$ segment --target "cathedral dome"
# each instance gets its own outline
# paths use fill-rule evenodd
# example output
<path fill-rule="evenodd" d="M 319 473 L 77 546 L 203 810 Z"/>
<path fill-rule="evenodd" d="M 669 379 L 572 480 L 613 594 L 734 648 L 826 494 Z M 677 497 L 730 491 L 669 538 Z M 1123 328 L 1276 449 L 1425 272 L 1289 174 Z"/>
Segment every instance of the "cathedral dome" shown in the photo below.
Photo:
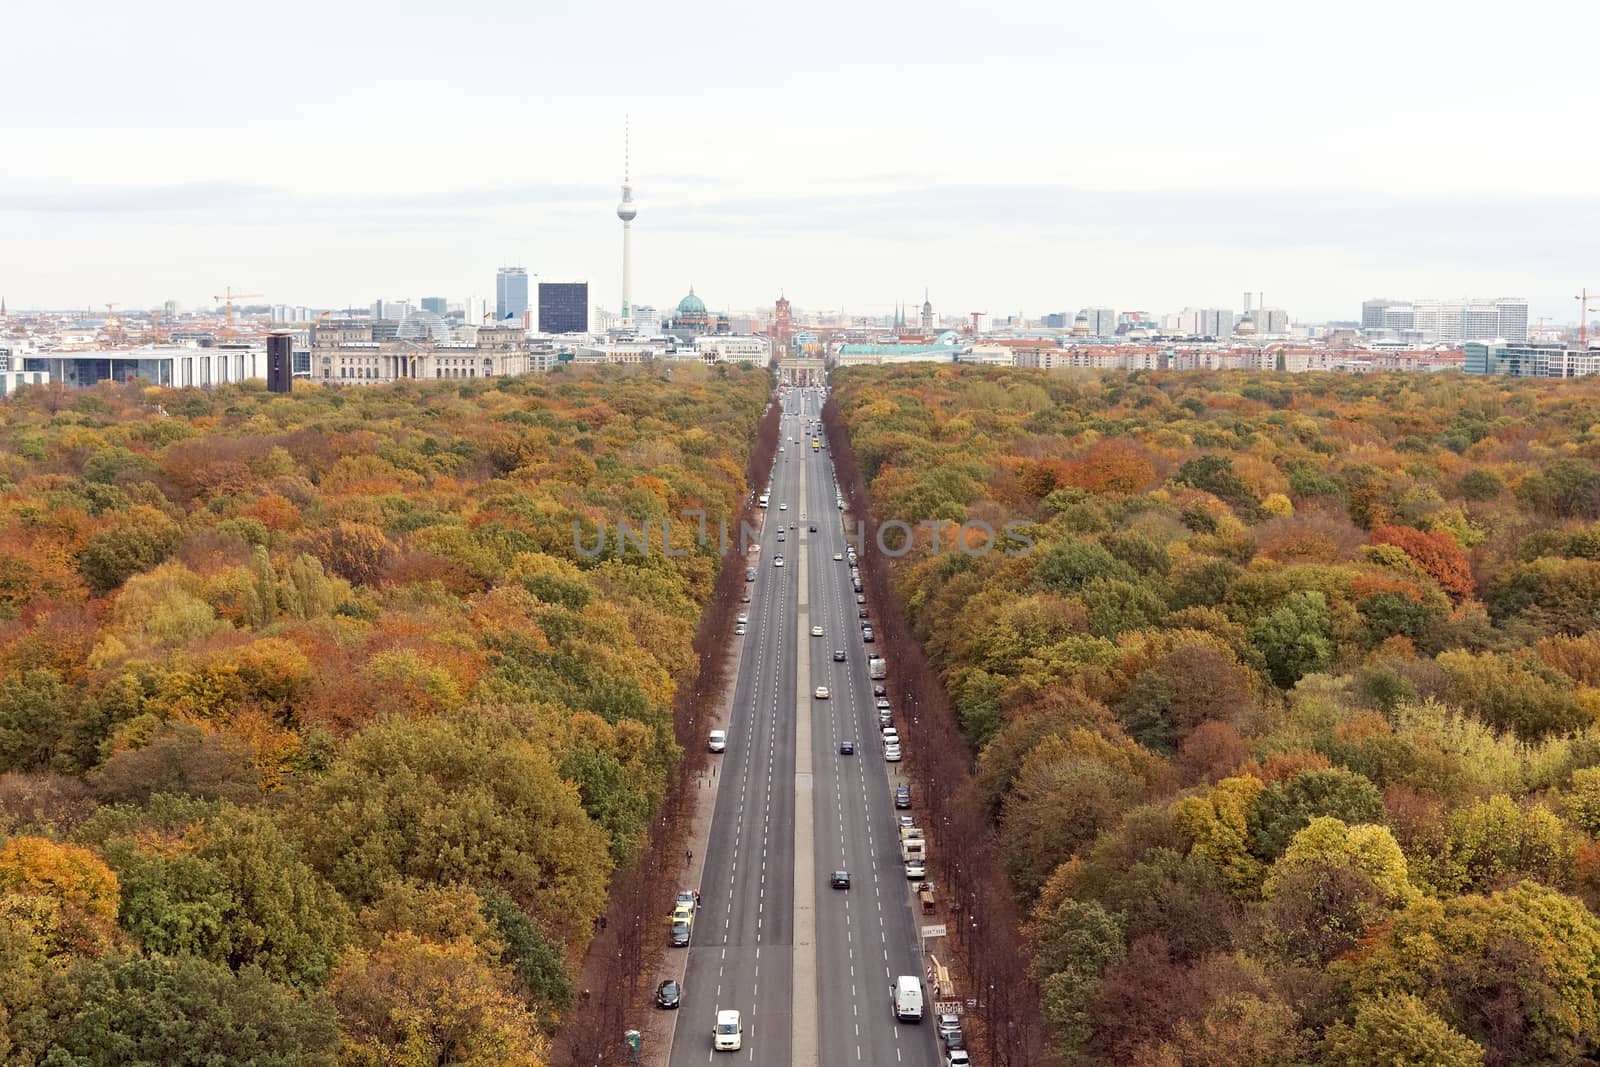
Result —
<path fill-rule="evenodd" d="M 695 294 L 692 289 L 677 305 L 676 312 L 677 316 L 696 315 L 702 315 L 706 314 L 706 308 L 702 300 Z"/>

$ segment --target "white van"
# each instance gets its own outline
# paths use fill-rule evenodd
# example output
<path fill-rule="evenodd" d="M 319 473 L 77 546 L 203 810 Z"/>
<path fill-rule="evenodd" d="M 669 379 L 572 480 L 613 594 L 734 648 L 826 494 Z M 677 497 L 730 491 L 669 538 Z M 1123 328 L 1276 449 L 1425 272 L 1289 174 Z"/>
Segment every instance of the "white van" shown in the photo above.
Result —
<path fill-rule="evenodd" d="M 718 1051 L 739 1051 L 742 1044 L 742 1025 L 740 1012 L 736 1010 L 718 1010 L 716 1017 L 716 1024 L 714 1032 L 714 1048 Z M 918 994 L 920 1006 L 920 990 Z"/>
<path fill-rule="evenodd" d="M 720 730 L 711 730 L 708 737 L 709 751 L 713 753 L 721 753 L 725 751 L 726 745 L 726 731 Z"/>
<path fill-rule="evenodd" d="M 893 1006 L 896 1019 L 903 1022 L 920 1022 L 923 1016 L 923 997 L 920 979 L 916 976 L 903 975 L 898 977 L 892 988 Z"/>

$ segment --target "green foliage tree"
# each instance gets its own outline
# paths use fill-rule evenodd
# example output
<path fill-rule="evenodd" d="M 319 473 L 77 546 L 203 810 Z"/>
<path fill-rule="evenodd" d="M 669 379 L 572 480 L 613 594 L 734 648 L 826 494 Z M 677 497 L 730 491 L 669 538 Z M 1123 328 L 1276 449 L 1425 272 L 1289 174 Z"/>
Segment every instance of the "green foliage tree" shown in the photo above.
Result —
<path fill-rule="evenodd" d="M 132 1067 L 209 1067 L 222 1063 L 247 1067 L 334 1067 L 338 1036 L 331 1007 L 325 996 L 299 994 L 270 981 L 259 969 L 251 966 L 237 973 L 193 956 L 151 957 L 132 955 L 78 964 L 74 977 L 79 990 L 71 1002 L 57 1006 L 55 1049 L 50 1064 L 94 1065 L 115 1063 Z"/>
<path fill-rule="evenodd" d="M 1175 481 L 1210 493 L 1228 504 L 1240 518 L 1246 521 L 1257 521 L 1262 515 L 1260 502 L 1255 495 L 1236 474 L 1230 457 L 1214 454 L 1210 454 L 1186 461 L 1179 469 Z"/>
<path fill-rule="evenodd" d="M 1324 1046 L 1324 1062 L 1333 1067 L 1459 1067 L 1484 1067 L 1484 1048 L 1456 1030 L 1416 996 L 1400 993 L 1358 1001 L 1352 1021 L 1338 1021 L 1329 1029 Z"/>
<path fill-rule="evenodd" d="M 39 769 L 49 763 L 61 744 L 65 732 L 72 721 L 76 696 L 63 682 L 59 674 L 52 670 L 38 669 L 0 680 L 0 771 Z"/>
<path fill-rule="evenodd" d="M 346 905 L 302 858 L 292 842 L 263 811 L 226 805 L 212 820 L 196 858 L 211 864 L 229 895 L 224 920 L 228 935 L 227 962 L 236 969 L 258 965 L 269 978 L 303 988 L 316 988 L 326 983 L 346 940 L 350 919 Z"/>
<path fill-rule="evenodd" d="M 1516 488 L 1517 496 L 1528 507 L 1544 515 L 1560 518 L 1600 518 L 1600 474 L 1592 462 L 1574 457 L 1562 457 L 1544 466 L 1542 470 L 1526 476 Z"/>
<path fill-rule="evenodd" d="M 1258 857 L 1269 862 L 1283 853 L 1293 838 L 1318 817 L 1332 817 L 1348 824 L 1380 823 L 1384 816 L 1382 797 L 1373 783 L 1361 775 L 1342 768 L 1330 768 L 1304 772 L 1285 782 L 1274 782 L 1267 786 L 1257 799 L 1252 813 L 1253 850 Z"/>
<path fill-rule="evenodd" d="M 558 946 L 550 941 L 521 908 L 504 892 L 494 887 L 484 887 L 477 890 L 483 912 L 504 946 L 498 961 L 515 975 L 518 990 L 540 1017 L 543 1029 L 550 1032 L 571 1006 L 573 997 L 572 980 Z"/>
<path fill-rule="evenodd" d="M 96 595 L 103 595 L 116 588 L 133 575 L 153 568 L 168 558 L 176 548 L 182 536 L 180 526 L 166 515 L 154 508 L 139 506 L 133 508 L 116 524 L 92 536 L 79 555 L 79 570 Z"/>
<path fill-rule="evenodd" d="M 1512 731 L 1525 740 L 1537 740 L 1550 734 L 1572 730 L 1593 721 L 1590 711 L 1577 699 L 1570 681 L 1558 672 L 1531 661 L 1498 654 L 1455 651 L 1441 654 L 1436 660 L 1448 676 L 1448 701 L 1498 729 Z"/>
<path fill-rule="evenodd" d="M 1097 542 L 1068 538 L 1057 542 L 1042 554 L 1034 568 L 1034 580 L 1039 587 L 1066 596 L 1076 594 L 1095 579 L 1113 579 L 1130 583 L 1135 582 L 1138 576 L 1132 567 L 1118 559 Z"/>
<path fill-rule="evenodd" d="M 1126 958 L 1120 921 L 1096 903 L 1081 903 L 1067 898 L 1037 924 L 1034 930 L 1035 953 L 1032 965 L 1035 980 L 1040 983 L 1042 1011 L 1053 1028 L 1058 1049 L 1064 1060 L 1070 1061 L 1094 1030 L 1090 1009 L 1105 971 Z"/>
<path fill-rule="evenodd" d="M 494 722 L 470 724 L 461 719 L 439 718 L 424 720 L 381 719 L 348 740 L 325 775 L 307 790 L 293 819 L 311 862 L 351 900 L 368 903 L 382 883 L 406 876 L 436 883 L 498 884 L 537 917 L 542 927 L 569 939 L 588 929 L 603 906 L 610 861 L 604 833 L 590 822 L 573 787 L 561 780 L 549 754 Z"/>
<path fill-rule="evenodd" d="M 1264 657 L 1273 682 L 1288 689 L 1306 674 L 1326 670 L 1333 662 L 1332 619 L 1324 594 L 1314 591 L 1302 591 L 1289 594 L 1279 607 L 1254 623 L 1250 632 L 1252 641 Z"/>
<path fill-rule="evenodd" d="M 1503 793 L 1450 813 L 1441 844 L 1422 851 L 1418 858 L 1419 877 L 1440 893 L 1486 892 L 1529 877 L 1561 889 L 1570 885 L 1575 854 L 1559 817 L 1536 802 L 1520 805 Z"/>

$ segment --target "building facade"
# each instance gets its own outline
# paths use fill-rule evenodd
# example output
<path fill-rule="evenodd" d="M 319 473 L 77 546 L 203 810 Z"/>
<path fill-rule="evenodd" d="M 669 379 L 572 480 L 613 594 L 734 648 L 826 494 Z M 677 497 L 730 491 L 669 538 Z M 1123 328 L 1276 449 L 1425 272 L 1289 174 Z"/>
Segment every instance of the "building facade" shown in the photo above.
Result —
<path fill-rule="evenodd" d="M 1381 298 L 1364 301 L 1362 308 L 1362 329 L 1369 337 L 1410 341 L 1455 343 L 1465 341 L 1502 340 L 1525 343 L 1528 339 L 1528 301 L 1519 297 L 1403 301 Z"/>
<path fill-rule="evenodd" d="M 21 371 L 5 370 L 0 372 L 0 399 L 9 396 L 16 392 L 19 387 L 31 385 L 48 385 L 50 381 L 50 375 L 44 371 Z"/>
<path fill-rule="evenodd" d="M 542 282 L 538 283 L 538 332 L 549 334 L 587 333 L 589 329 L 589 299 L 587 282 Z"/>
<path fill-rule="evenodd" d="M 722 336 L 711 335 L 698 337 L 693 341 L 696 352 L 707 362 L 744 362 L 765 365 L 770 362 L 772 354 L 772 342 L 765 337 L 732 335 Z"/>
<path fill-rule="evenodd" d="M 495 317 L 497 321 L 509 318 L 520 321 L 529 308 L 529 283 L 527 271 L 522 267 L 501 267 L 497 273 L 496 284 L 496 310 Z"/>
<path fill-rule="evenodd" d="M 1566 378 L 1590 375 L 1600 372 L 1600 348 L 1577 349 L 1559 343 L 1470 341 L 1465 344 L 1463 369 L 1469 374 L 1551 378 Z"/>

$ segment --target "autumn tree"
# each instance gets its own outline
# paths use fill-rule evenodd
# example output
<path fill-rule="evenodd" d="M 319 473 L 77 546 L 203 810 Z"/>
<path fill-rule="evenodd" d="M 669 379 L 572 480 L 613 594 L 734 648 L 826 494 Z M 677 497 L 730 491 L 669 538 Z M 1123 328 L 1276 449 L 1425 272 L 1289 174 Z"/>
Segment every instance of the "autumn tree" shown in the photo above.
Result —
<path fill-rule="evenodd" d="M 414 721 L 387 718 L 367 727 L 347 741 L 325 776 L 305 791 L 293 820 L 312 864 L 355 902 L 368 902 L 384 882 L 407 876 L 438 883 L 499 884 L 547 928 L 566 938 L 586 932 L 603 905 L 610 862 L 604 835 L 584 814 L 575 789 L 561 780 L 547 751 L 514 736 L 504 724 L 437 718 Z"/>
<path fill-rule="evenodd" d="M 405 932 L 388 935 L 374 950 L 355 949 L 341 965 L 331 987 L 343 1041 L 340 1063 L 357 1067 L 417 1067 L 443 1063 L 471 1064 L 477 1067 L 534 1067 L 545 1062 L 545 1048 L 537 1032 L 536 1022 L 514 995 L 508 973 L 484 960 L 478 947 L 463 938 L 440 944 Z"/>
<path fill-rule="evenodd" d="M 1576 1062 L 1595 1051 L 1595 1035 L 1600 1033 L 1600 994 L 1592 980 L 1595 959 L 1600 959 L 1600 921 L 1580 902 L 1536 883 L 1526 883 L 1486 896 L 1472 894 L 1440 900 L 1425 899 L 1409 907 L 1348 962 L 1334 965 L 1349 978 L 1357 998 L 1409 993 L 1431 1004 L 1447 1024 L 1484 1047 L 1486 1067 L 1543 1062 Z"/>
<path fill-rule="evenodd" d="M 1454 602 L 1459 603 L 1475 595 L 1476 586 L 1467 557 L 1455 540 L 1449 534 L 1441 532 L 1426 532 L 1409 527 L 1389 525 L 1380 527 L 1372 532 L 1372 544 L 1392 544 L 1402 549 L 1424 571 L 1438 583 L 1440 587 Z"/>

